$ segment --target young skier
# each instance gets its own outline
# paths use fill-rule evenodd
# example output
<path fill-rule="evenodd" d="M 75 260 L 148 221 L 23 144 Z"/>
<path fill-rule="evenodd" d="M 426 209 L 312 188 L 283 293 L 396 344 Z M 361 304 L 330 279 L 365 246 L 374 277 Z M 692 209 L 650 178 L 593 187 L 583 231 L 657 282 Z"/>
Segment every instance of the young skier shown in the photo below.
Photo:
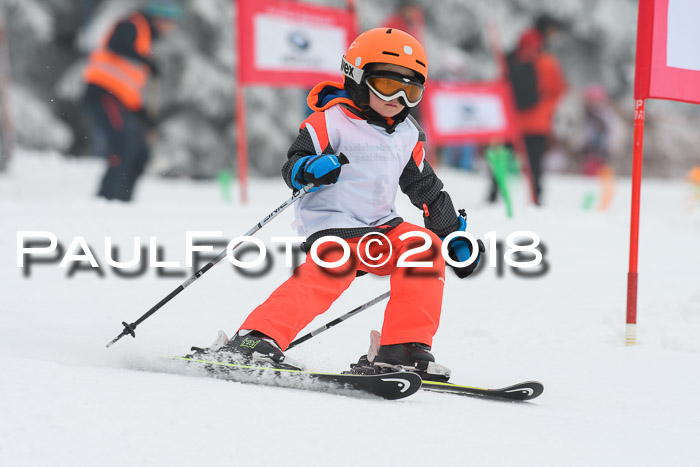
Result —
<path fill-rule="evenodd" d="M 408 112 L 421 101 L 428 70 L 428 60 L 422 45 L 406 32 L 390 28 L 377 28 L 365 32 L 355 39 L 342 60 L 344 83 L 322 82 L 312 89 L 307 101 L 314 113 L 301 124 L 300 131 L 288 152 L 288 159 L 281 172 L 289 188 L 299 190 L 311 183 L 315 187 L 296 204 L 296 221 L 300 234 L 306 238 L 304 248 L 308 253 L 315 242 L 326 236 L 340 237 L 350 245 L 350 259 L 337 270 L 318 266 L 310 254 L 289 279 L 276 289 L 269 298 L 252 312 L 230 340 L 220 333 L 220 339 L 208 350 L 216 352 L 216 357 L 280 368 L 295 368 L 283 353 L 297 334 L 318 315 L 326 311 L 359 274 L 390 275 L 391 295 L 385 311 L 380 345 L 363 358 L 357 372 L 367 372 L 369 367 L 377 372 L 404 369 L 417 372 L 427 379 L 448 379 L 450 370 L 436 363 L 430 351 L 433 337 L 438 329 L 445 276 L 445 261 L 440 253 L 441 239 L 455 231 L 466 231 L 466 220 L 457 214 L 450 198 L 425 158 L 424 133 Z M 404 222 L 398 215 L 393 204 L 399 187 L 423 213 L 425 228 Z M 457 236 L 449 245 L 450 258 L 463 263 L 471 256 L 470 242 Z M 337 261 L 344 255 L 335 242 L 324 242 L 317 245 L 319 258 L 327 262 Z M 397 262 L 399 257 L 411 249 L 416 249 L 406 260 L 429 262 L 429 267 L 407 267 Z M 362 236 L 385 235 L 383 245 L 376 242 L 357 248 Z M 478 260 L 469 266 L 454 269 L 459 277 L 466 277 L 475 269 Z M 418 248 L 426 242 L 430 238 L 432 249 L 422 252 Z M 389 260 L 380 265 L 379 257 Z M 402 235 L 417 232 L 408 238 Z"/>

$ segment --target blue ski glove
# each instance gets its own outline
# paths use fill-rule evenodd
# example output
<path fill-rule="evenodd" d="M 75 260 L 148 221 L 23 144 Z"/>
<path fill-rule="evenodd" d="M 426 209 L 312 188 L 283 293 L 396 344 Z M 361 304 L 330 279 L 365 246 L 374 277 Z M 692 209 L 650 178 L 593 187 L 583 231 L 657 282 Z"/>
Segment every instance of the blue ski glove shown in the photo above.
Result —
<path fill-rule="evenodd" d="M 338 157 L 333 154 L 310 155 L 303 157 L 294 164 L 291 175 L 292 183 L 295 188 L 300 190 L 310 183 L 315 187 L 308 192 L 317 191 L 322 185 L 332 184 L 336 183 L 340 175 L 341 166 L 350 162 L 345 155 L 341 153 Z"/>
<path fill-rule="evenodd" d="M 470 241 L 463 237 L 454 237 L 447 246 L 449 256 L 453 261 L 462 262 L 466 261 L 471 257 L 472 251 L 472 245 Z M 468 266 L 464 267 L 458 267 L 452 266 L 455 273 L 459 278 L 464 278 L 472 274 L 477 267 L 481 259 L 481 255 L 485 250 L 485 246 L 481 240 L 477 238 L 478 252 L 476 260 Z M 467 226 L 466 217 L 466 212 L 460 208 L 459 225 L 458 231 L 466 231 Z"/>

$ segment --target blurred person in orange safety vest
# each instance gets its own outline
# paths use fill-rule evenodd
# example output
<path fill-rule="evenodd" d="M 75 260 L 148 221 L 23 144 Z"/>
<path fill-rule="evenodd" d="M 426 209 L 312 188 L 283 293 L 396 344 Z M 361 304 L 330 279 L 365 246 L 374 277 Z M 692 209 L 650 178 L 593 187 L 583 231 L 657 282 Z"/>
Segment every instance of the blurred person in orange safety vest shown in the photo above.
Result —
<path fill-rule="evenodd" d="M 143 10 L 137 11 L 119 21 L 96 49 L 89 55 L 88 62 L 83 74 L 87 87 L 84 99 L 84 104 L 96 137 L 105 139 L 100 152 L 107 162 L 107 169 L 102 179 L 98 196 L 111 200 L 131 201 L 136 182 L 144 170 L 149 158 L 148 132 L 153 124 L 144 108 L 144 96 L 149 77 L 158 75 L 159 71 L 152 57 L 153 41 L 171 32 L 182 14 L 182 9 L 175 0 L 151 1 Z"/>
<path fill-rule="evenodd" d="M 551 142 L 553 121 L 559 100 L 566 90 L 566 84 L 559 62 L 554 55 L 545 51 L 545 42 L 563 28 L 562 23 L 547 15 L 542 15 L 535 21 L 535 27 L 528 29 L 521 35 L 516 49 L 507 56 L 509 79 L 513 88 L 518 115 L 518 123 L 523 136 L 536 194 L 537 204 L 541 205 L 543 161 L 546 152 Z M 495 201 L 497 194 L 496 184 L 492 183 L 489 201 Z"/>

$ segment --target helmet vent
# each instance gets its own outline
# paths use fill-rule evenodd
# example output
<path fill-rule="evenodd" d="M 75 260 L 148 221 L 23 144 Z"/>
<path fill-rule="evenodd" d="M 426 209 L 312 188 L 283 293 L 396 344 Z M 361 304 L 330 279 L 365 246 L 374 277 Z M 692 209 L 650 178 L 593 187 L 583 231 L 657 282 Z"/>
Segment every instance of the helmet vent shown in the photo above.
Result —
<path fill-rule="evenodd" d="M 416 64 L 417 63 L 422 66 L 425 67 L 427 66 L 422 62 L 418 60 L 416 60 Z"/>
<path fill-rule="evenodd" d="M 382 54 L 389 55 L 397 57 L 400 57 L 400 55 L 396 53 L 393 52 L 383 51 Z"/>

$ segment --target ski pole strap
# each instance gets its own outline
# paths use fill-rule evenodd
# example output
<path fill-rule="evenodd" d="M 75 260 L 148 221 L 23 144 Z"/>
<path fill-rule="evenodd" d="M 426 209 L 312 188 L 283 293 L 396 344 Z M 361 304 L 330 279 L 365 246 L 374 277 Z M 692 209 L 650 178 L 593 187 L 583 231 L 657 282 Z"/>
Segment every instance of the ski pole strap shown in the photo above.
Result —
<path fill-rule="evenodd" d="M 353 316 L 366 309 L 390 297 L 390 291 L 387 291 L 379 296 L 352 310 L 324 325 L 290 343 L 286 350 L 288 350 L 304 342 Z"/>

